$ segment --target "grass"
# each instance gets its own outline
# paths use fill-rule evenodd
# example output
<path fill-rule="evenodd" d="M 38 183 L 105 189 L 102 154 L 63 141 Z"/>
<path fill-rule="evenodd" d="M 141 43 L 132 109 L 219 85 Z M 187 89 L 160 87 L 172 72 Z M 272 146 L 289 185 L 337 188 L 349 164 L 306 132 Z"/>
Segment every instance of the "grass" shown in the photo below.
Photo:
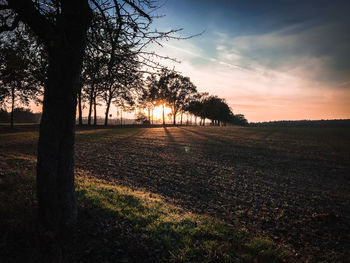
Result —
<path fill-rule="evenodd" d="M 77 193 L 79 206 L 79 223 L 64 244 L 72 262 L 146 262 L 281 262 L 285 261 L 310 262 L 344 262 L 348 258 L 347 239 L 349 231 L 349 148 L 350 136 L 349 129 L 281 128 L 197 127 L 173 127 L 145 129 L 125 128 L 82 129 L 77 131 L 76 142 Z M 44 258 L 58 253 L 51 237 L 37 229 L 35 222 L 36 209 L 34 171 L 38 132 L 34 129 L 4 130 L 0 135 L 0 232 L 4 233 L 0 239 L 0 262 L 45 262 Z M 285 249 L 284 244 L 291 248 Z"/>
<path fill-rule="evenodd" d="M 284 249 L 278 248 L 271 240 L 258 238 L 251 238 L 243 229 L 238 229 L 210 216 L 200 215 L 186 211 L 179 207 L 166 203 L 161 197 L 151 193 L 118 186 L 113 182 L 97 179 L 83 171 L 77 171 L 76 190 L 79 206 L 79 221 L 65 243 L 65 248 L 70 262 L 115 262 L 116 258 L 120 262 L 251 262 L 255 259 L 259 262 L 284 262 L 291 257 Z M 55 241 L 45 233 L 41 232 L 35 224 L 36 203 L 35 198 L 35 174 L 33 168 L 34 162 L 29 160 L 15 159 L 18 167 L 1 176 L 0 193 L 0 214 L 4 216 L 0 222 L 3 235 L 0 244 L 0 251 L 5 252 L 0 255 L 1 262 L 45 262 L 55 256 Z"/>

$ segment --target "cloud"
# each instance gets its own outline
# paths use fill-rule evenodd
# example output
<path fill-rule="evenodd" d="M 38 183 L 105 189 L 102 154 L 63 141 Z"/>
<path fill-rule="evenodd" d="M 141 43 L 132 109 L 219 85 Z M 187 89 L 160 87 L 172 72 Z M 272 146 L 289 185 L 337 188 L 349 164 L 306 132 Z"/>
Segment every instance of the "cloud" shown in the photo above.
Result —
<path fill-rule="evenodd" d="M 217 56 L 225 63 L 232 63 L 240 67 L 253 70 L 260 67 L 267 68 L 283 72 L 294 72 L 299 75 L 303 74 L 306 78 L 311 78 L 316 81 L 326 82 L 335 86 L 340 83 L 348 81 L 350 74 L 350 46 L 344 44 L 339 38 L 349 39 L 348 44 L 350 41 L 350 36 L 341 35 L 339 29 L 336 24 L 330 24 L 308 27 L 307 24 L 298 24 L 276 31 L 262 34 L 233 36 L 223 33 L 217 33 L 218 38 L 216 48 Z"/>
<path fill-rule="evenodd" d="M 166 62 L 168 66 L 174 67 L 185 75 L 190 77 L 200 91 L 206 92 L 226 98 L 236 113 L 244 113 L 250 121 L 289 119 L 345 118 L 350 116 L 350 108 L 346 99 L 350 99 L 349 87 L 350 81 L 335 81 L 332 85 L 317 78 L 318 75 L 328 71 L 325 66 L 328 61 L 326 57 L 308 56 L 297 56 L 293 59 L 281 62 L 281 67 L 272 67 L 260 59 L 253 59 L 245 54 L 250 47 L 276 45 L 276 42 L 281 43 L 288 42 L 282 34 L 282 40 L 274 42 L 278 38 L 280 33 L 269 34 L 271 35 L 243 37 L 238 39 L 230 37 L 224 34 L 220 34 L 215 47 L 215 56 L 208 56 L 206 51 L 190 42 L 171 42 L 158 52 L 176 57 L 182 60 L 181 64 Z M 256 41 L 247 47 L 244 43 Z M 290 40 L 298 41 L 292 36 Z"/>

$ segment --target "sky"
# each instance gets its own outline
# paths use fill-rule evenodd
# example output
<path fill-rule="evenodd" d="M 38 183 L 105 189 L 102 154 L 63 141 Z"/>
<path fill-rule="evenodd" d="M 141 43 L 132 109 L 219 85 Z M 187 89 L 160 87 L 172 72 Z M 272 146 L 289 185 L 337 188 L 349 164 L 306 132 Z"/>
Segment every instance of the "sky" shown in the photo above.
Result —
<path fill-rule="evenodd" d="M 350 118 L 350 1 L 300 0 L 263 0 L 168 0 L 153 14 L 166 16 L 155 20 L 154 26 L 159 30 L 166 30 L 182 28 L 181 37 L 203 33 L 199 36 L 184 40 L 172 40 L 163 42 L 163 47 L 153 47 L 157 53 L 179 59 L 181 63 L 162 61 L 165 65 L 172 67 L 189 77 L 200 92 L 206 92 L 226 99 L 235 114 L 244 114 L 249 121 L 293 120 L 308 119 L 333 119 Z"/>

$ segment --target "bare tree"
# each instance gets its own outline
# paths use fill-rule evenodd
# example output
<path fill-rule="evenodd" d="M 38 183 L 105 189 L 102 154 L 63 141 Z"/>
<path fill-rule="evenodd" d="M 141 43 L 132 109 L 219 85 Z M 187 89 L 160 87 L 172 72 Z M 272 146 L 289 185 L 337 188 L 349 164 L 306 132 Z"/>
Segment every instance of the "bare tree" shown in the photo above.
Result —
<path fill-rule="evenodd" d="M 130 49 L 139 56 L 139 63 L 157 65 L 152 59 L 155 54 L 142 51 L 147 44 L 156 42 L 160 39 L 172 37 L 176 30 L 163 33 L 149 28 L 153 19 L 149 14 L 156 8 L 151 0 L 138 1 L 134 0 L 77 0 L 73 1 L 63 0 L 0 0 L 0 33 L 14 30 L 21 22 L 30 27 L 44 47 L 48 55 L 49 63 L 44 95 L 43 110 L 39 134 L 37 172 L 37 186 L 39 210 L 39 219 L 47 228 L 58 231 L 77 219 L 77 209 L 74 188 L 74 140 L 77 94 L 88 30 L 92 26 L 91 21 L 94 13 L 98 13 L 100 18 L 105 22 L 104 33 L 95 31 L 97 33 L 105 34 L 100 45 L 94 47 L 102 53 L 105 52 L 104 44 L 110 49 L 108 69 L 112 75 L 113 68 L 121 65 L 118 60 L 123 56 L 115 56 L 115 50 L 126 51 L 126 56 L 130 57 Z M 122 46 L 118 45 L 123 36 Z"/>

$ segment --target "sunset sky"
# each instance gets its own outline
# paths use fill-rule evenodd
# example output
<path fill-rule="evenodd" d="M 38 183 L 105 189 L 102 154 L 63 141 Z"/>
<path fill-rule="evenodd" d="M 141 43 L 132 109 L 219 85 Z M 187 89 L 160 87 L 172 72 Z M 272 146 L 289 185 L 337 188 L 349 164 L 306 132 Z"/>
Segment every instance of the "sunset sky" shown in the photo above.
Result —
<path fill-rule="evenodd" d="M 200 92 L 206 92 L 226 99 L 235 114 L 239 113 L 244 114 L 249 122 L 279 120 L 323 119 L 341 119 L 350 118 L 350 0 L 282 0 L 195 0 L 170 0 L 158 2 L 165 4 L 152 14 L 165 16 L 154 21 L 154 28 L 160 31 L 182 28 L 181 36 L 185 37 L 203 32 L 200 36 L 185 40 L 171 40 L 163 43 L 163 47 L 155 45 L 148 48 L 162 55 L 178 59 L 181 63 L 161 60 L 161 63 L 175 69 L 190 78 Z M 112 105 L 111 110 L 112 118 L 116 118 L 117 109 Z M 104 116 L 104 107 L 99 107 L 98 116 Z M 124 113 L 125 118 L 134 118 L 133 114 Z M 34 107 L 34 111 L 40 111 L 40 107 Z M 82 115 L 87 116 L 86 107 Z"/>
<path fill-rule="evenodd" d="M 202 35 L 188 40 L 164 42 L 164 48 L 156 48 L 158 53 L 182 60 L 182 64 L 163 62 L 190 77 L 200 91 L 205 91 L 225 98 L 235 113 L 242 113 L 251 121 L 350 118 L 350 1 L 279 1 L 219 0 L 215 1 L 209 0 L 194 1 L 182 0 L 169 0 L 155 13 L 167 16 L 157 20 L 154 25 L 161 30 L 173 28 L 184 28 L 182 35 L 186 36 L 204 31 Z"/>

